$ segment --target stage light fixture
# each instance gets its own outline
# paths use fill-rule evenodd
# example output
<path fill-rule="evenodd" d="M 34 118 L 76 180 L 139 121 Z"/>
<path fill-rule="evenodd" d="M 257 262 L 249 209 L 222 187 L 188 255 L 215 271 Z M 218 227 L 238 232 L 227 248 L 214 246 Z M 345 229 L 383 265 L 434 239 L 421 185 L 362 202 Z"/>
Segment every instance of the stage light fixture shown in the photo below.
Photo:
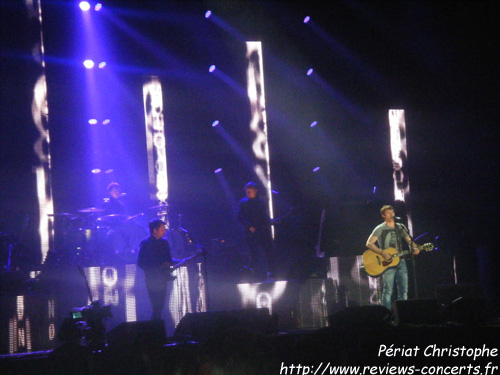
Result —
<path fill-rule="evenodd" d="M 110 119 L 106 119 L 102 121 L 102 125 L 106 125 L 110 123 L 112 121 Z"/>
<path fill-rule="evenodd" d="M 115 170 L 111 169 L 109 169 L 104 172 L 105 174 L 109 174 L 113 172 Z"/>
<path fill-rule="evenodd" d="M 90 125 L 96 125 L 97 123 L 97 119 L 96 119 L 92 118 L 94 119 L 89 119 L 88 122 Z"/>
<path fill-rule="evenodd" d="M 102 69 L 106 66 L 106 62 L 102 61 L 104 62 L 100 62 L 98 66 L 101 70 Z"/>
<path fill-rule="evenodd" d="M 101 169 L 97 168 L 93 169 L 90 171 L 94 174 L 98 174 L 101 173 Z"/>
<path fill-rule="evenodd" d="M 217 120 L 216 120 L 212 123 L 212 127 L 215 127 L 219 125 L 219 121 Z"/>
<path fill-rule="evenodd" d="M 211 65 L 209 69 L 209 72 L 212 73 L 216 70 L 216 66 L 215 65 Z"/>
<path fill-rule="evenodd" d="M 89 2 L 85 1 L 83 1 L 79 3 L 79 6 L 82 11 L 88 11 L 90 9 L 90 5 Z"/>
<path fill-rule="evenodd" d="M 313 121 L 310 125 L 310 127 L 314 127 L 319 123 L 317 121 Z"/>
<path fill-rule="evenodd" d="M 310 76 L 313 74 L 314 70 L 314 69 L 310 68 L 307 72 L 307 75 Z"/>
<path fill-rule="evenodd" d="M 215 170 L 214 173 L 216 174 L 221 173 L 223 169 L 221 168 L 219 168 Z"/>
<path fill-rule="evenodd" d="M 308 16 L 306 16 L 303 21 L 306 25 L 310 20 L 310 17 Z"/>
<path fill-rule="evenodd" d="M 83 64 L 87 69 L 91 69 L 93 68 L 95 64 L 93 60 L 88 59 L 84 61 Z"/>
<path fill-rule="evenodd" d="M 97 3 L 94 8 L 95 11 L 100 11 L 102 9 L 102 5 L 101 3 Z"/>
<path fill-rule="evenodd" d="M 376 185 L 375 187 L 374 185 L 372 192 L 374 195 L 376 193 L 377 189 Z"/>
<path fill-rule="evenodd" d="M 313 170 L 313 172 L 316 172 L 320 170 L 320 167 L 315 167 Z"/>
<path fill-rule="evenodd" d="M 207 19 L 211 17 L 212 13 L 211 10 L 207 10 L 205 14 L 205 18 L 207 18 Z"/>

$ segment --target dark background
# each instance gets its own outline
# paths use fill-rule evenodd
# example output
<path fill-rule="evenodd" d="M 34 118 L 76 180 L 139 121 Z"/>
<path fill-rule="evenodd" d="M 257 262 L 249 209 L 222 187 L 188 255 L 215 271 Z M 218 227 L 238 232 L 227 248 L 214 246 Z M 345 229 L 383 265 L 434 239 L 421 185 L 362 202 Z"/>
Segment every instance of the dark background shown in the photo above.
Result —
<path fill-rule="evenodd" d="M 107 1 L 101 14 L 92 13 L 97 39 L 108 62 L 108 75 L 97 83 L 102 114 L 113 119 L 108 129 L 90 128 L 86 120 L 92 116 L 85 71 L 80 63 L 85 57 L 85 35 L 77 2 L 42 1 L 46 55 L 55 212 L 73 212 L 99 203 L 105 195 L 105 185 L 113 180 L 120 181 L 132 214 L 148 211 L 157 202 L 149 201 L 142 96 L 143 75 L 159 75 L 163 85 L 168 159 L 170 219 L 174 222 L 182 214 L 182 224 L 200 244 L 221 237 L 241 250 L 241 229 L 235 219 L 236 202 L 243 196 L 243 184 L 256 178 L 244 159 L 251 158 L 248 101 L 246 97 L 245 39 L 263 42 L 266 97 L 271 164 L 275 217 L 295 209 L 276 229 L 276 241 L 283 268 L 304 257 L 313 256 L 318 238 L 321 209 L 327 209 L 321 246 L 334 256 L 361 254 L 370 231 L 380 220 L 379 207 L 393 201 L 392 169 L 389 145 L 388 109 L 405 108 L 411 200 L 407 203 L 413 217 L 415 237 L 424 234 L 421 242 L 438 241 L 438 251 L 417 258 L 421 293 L 430 297 L 436 284 L 453 282 L 452 260 L 455 256 L 459 283 L 490 279 L 493 249 L 477 251 L 483 246 L 492 244 L 498 207 L 497 148 L 498 27 L 499 5 L 493 2 L 299 2 L 253 1 L 157 2 Z M 36 246 L 35 228 L 22 230 L 27 215 L 37 220 L 33 143 L 37 136 L 30 113 L 32 91 L 38 67 L 31 57 L 31 47 L 38 34 L 19 1 L 2 1 L 1 17 L 0 114 L 1 142 L 0 211 L 3 233 L 23 233 L 28 246 Z M 210 125 L 218 119 L 226 134 L 235 141 L 242 154 L 237 154 L 218 130 Z M 115 171 L 110 175 L 92 176 L 95 160 Z M 230 191 L 222 189 L 221 177 L 212 172 L 221 167 Z M 203 18 L 206 10 L 210 8 L 219 21 Z M 208 74 L 208 66 L 217 65 L 217 74 Z M 303 24 L 304 16 L 311 16 L 312 23 Z M 309 77 L 305 74 L 310 67 L 316 71 Z"/>

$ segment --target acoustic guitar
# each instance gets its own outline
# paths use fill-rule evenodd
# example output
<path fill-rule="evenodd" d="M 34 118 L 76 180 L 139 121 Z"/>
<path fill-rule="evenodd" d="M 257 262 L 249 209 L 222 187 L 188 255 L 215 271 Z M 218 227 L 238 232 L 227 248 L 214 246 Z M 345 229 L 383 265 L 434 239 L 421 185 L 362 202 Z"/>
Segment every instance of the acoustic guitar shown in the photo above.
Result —
<path fill-rule="evenodd" d="M 370 250 L 366 250 L 363 254 L 363 264 L 364 268 L 368 275 L 375 277 L 382 275 L 384 272 L 390 268 L 395 267 L 400 264 L 400 257 L 413 253 L 413 250 L 408 250 L 399 252 L 394 248 L 390 248 L 384 249 L 384 252 L 388 253 L 392 256 L 390 260 L 385 260 L 381 254 L 378 254 Z M 430 243 L 423 244 L 425 245 L 418 246 L 419 250 L 424 251 L 432 251 L 434 248 L 434 244 Z"/>

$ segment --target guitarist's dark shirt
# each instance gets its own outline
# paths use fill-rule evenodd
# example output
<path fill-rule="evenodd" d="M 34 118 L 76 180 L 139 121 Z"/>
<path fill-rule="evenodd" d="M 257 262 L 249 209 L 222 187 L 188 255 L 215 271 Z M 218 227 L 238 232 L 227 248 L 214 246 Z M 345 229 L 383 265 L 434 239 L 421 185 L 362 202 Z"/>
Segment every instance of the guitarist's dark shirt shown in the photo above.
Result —
<path fill-rule="evenodd" d="M 251 198 L 245 197 L 239 201 L 237 217 L 240 222 L 245 228 L 247 235 L 252 235 L 248 228 L 252 227 L 256 228 L 256 234 L 265 234 L 269 231 L 270 221 L 267 211 L 266 203 L 259 198 Z"/>
<path fill-rule="evenodd" d="M 163 238 L 157 239 L 152 236 L 149 236 L 140 243 L 140 246 L 137 265 L 146 272 L 156 270 L 165 262 L 173 263 L 173 258 L 172 260 L 169 244 L 167 240 Z"/>
<path fill-rule="evenodd" d="M 126 212 L 125 206 L 123 202 L 110 196 L 110 197 L 104 199 L 102 206 L 104 210 L 101 215 L 121 214 L 125 214 Z"/>

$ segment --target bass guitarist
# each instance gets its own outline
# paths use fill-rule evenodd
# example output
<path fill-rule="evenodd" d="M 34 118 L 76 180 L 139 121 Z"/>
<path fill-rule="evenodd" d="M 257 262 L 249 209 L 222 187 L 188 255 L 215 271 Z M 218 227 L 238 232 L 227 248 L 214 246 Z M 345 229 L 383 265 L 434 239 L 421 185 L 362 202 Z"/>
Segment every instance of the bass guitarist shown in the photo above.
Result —
<path fill-rule="evenodd" d="M 385 249 L 392 248 L 402 251 L 402 238 L 406 241 L 411 249 L 413 249 L 413 254 L 417 255 L 420 251 L 417 245 L 411 239 L 405 227 L 395 222 L 395 212 L 393 206 L 389 205 L 385 205 L 380 209 L 380 213 L 384 221 L 375 228 L 366 242 L 366 247 L 373 252 L 380 255 L 386 261 L 391 261 L 391 255 L 383 250 Z M 407 266 L 404 258 L 402 258 L 397 266 L 389 268 L 382 275 L 383 284 L 382 301 L 382 305 L 391 310 L 391 308 L 393 290 L 396 283 L 397 287 L 397 300 L 407 300 L 408 296 L 408 275 Z"/>
<path fill-rule="evenodd" d="M 158 219 L 153 219 L 149 224 L 150 236 L 144 239 L 140 244 L 137 265 L 144 271 L 145 281 L 149 299 L 152 306 L 152 313 L 151 320 L 160 320 L 163 308 L 166 300 L 167 286 L 168 282 L 173 279 L 170 273 L 170 268 L 183 260 L 172 258 L 168 241 L 163 237 L 166 231 L 165 222 Z"/>

